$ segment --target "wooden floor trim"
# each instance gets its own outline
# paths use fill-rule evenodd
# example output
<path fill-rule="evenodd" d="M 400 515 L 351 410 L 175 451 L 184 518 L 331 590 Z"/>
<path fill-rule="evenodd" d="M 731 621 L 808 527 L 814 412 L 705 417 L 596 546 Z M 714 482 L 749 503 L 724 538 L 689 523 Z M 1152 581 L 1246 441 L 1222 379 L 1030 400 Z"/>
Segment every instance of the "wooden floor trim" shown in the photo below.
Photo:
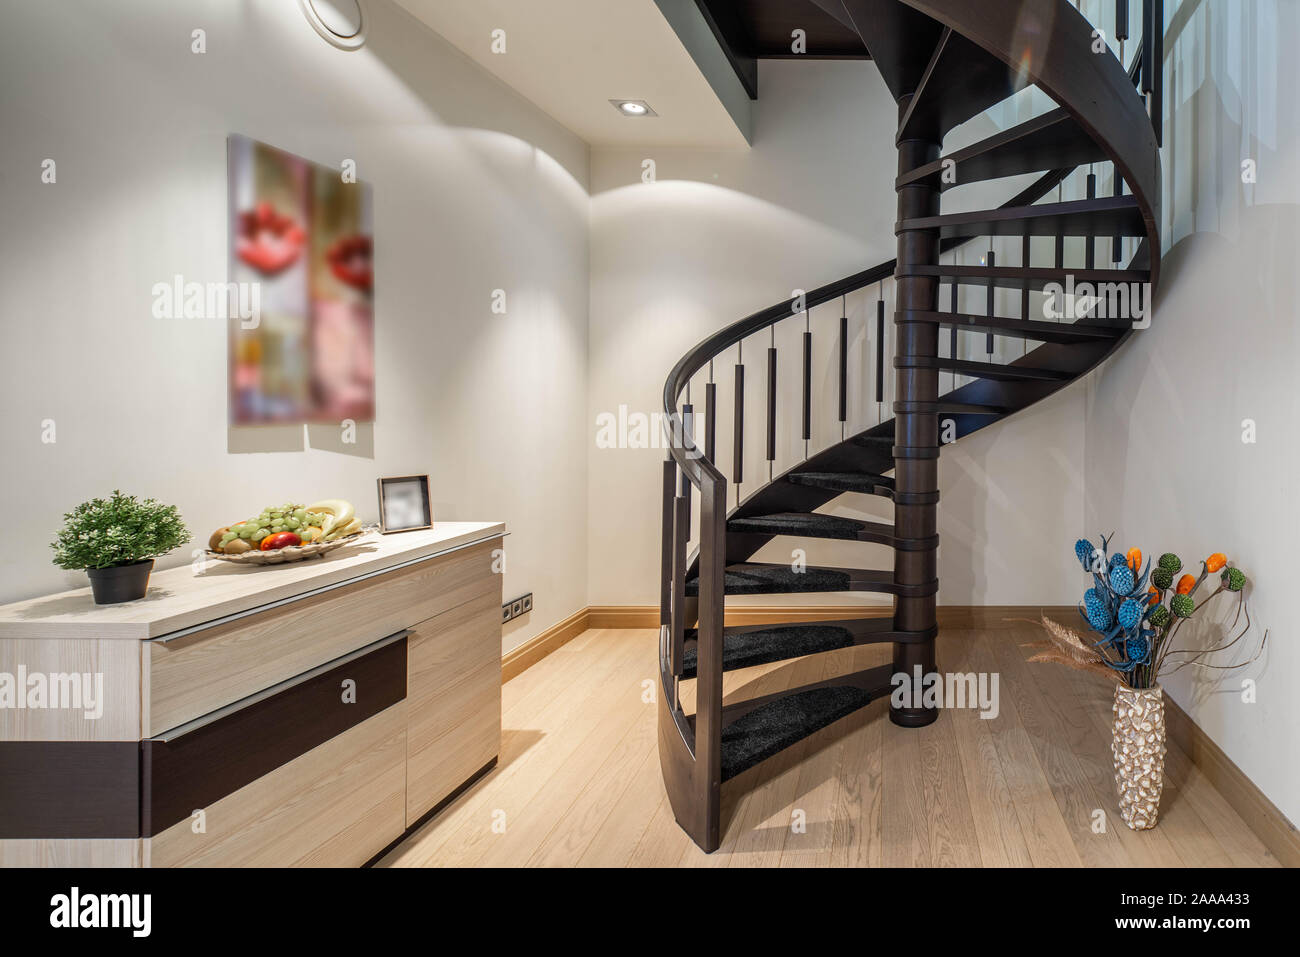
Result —
<path fill-rule="evenodd" d="M 589 608 L 583 608 L 545 630 L 504 655 L 502 659 L 502 683 L 507 682 L 593 626 L 589 624 Z"/>
<path fill-rule="evenodd" d="M 1300 867 L 1300 835 L 1295 826 L 1170 696 L 1166 694 L 1166 722 L 1170 737 L 1188 756 L 1265 845 L 1285 867 Z"/>

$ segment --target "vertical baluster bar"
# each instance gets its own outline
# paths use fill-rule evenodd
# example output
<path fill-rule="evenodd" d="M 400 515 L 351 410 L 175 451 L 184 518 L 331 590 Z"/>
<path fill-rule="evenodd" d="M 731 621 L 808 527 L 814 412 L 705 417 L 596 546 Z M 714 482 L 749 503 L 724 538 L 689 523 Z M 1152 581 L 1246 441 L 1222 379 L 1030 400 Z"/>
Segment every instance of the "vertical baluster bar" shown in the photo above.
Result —
<path fill-rule="evenodd" d="M 1085 268 L 1091 270 L 1095 268 L 1095 237 L 1088 235 L 1085 239 Z M 1094 199 L 1096 195 L 1096 175 L 1090 171 L 1086 180 L 1086 194 L 1088 199 Z"/>
<path fill-rule="evenodd" d="M 777 380 L 777 351 L 775 347 L 770 347 L 767 351 L 767 413 L 766 460 L 773 463 L 776 456 L 776 412 L 777 398 L 776 394 Z"/>
<path fill-rule="evenodd" d="M 693 405 L 689 402 L 683 405 L 680 431 L 683 448 L 690 448 L 694 446 L 693 423 Z M 680 481 L 680 494 L 686 501 L 686 523 L 688 540 L 691 521 L 691 511 L 692 487 L 687 475 L 683 471 Z"/>
<path fill-rule="evenodd" d="M 744 401 L 745 386 L 744 381 L 745 368 L 742 362 L 738 362 L 735 367 L 735 392 L 733 412 L 733 470 L 732 481 L 737 487 L 737 495 L 739 498 L 739 487 L 743 480 Z"/>
<path fill-rule="evenodd" d="M 1141 90 L 1143 94 L 1149 94 L 1153 91 L 1154 43 L 1154 37 L 1156 29 L 1154 22 L 1154 0 L 1143 0 L 1143 10 L 1142 19 L 1143 29 L 1141 55 Z"/>
<path fill-rule="evenodd" d="M 661 597 L 661 614 L 660 618 L 661 630 L 670 624 L 674 564 L 673 559 L 674 503 L 676 484 L 676 463 L 670 455 L 663 465 L 662 512 Z"/>
<path fill-rule="evenodd" d="M 958 279 L 954 276 L 949 288 L 949 294 L 950 298 L 949 311 L 955 315 L 958 311 L 959 289 Z M 953 325 L 950 329 L 949 342 L 949 354 L 952 359 L 958 359 L 958 352 L 959 332 L 955 320 Z M 957 385 L 957 374 L 954 370 L 951 374 L 953 390 Z M 953 264 L 957 265 L 957 254 L 954 250 L 953 259 Z"/>
<path fill-rule="evenodd" d="M 884 387 L 884 345 L 885 323 L 885 304 L 882 297 L 877 303 L 876 328 L 876 348 L 875 391 L 877 403 L 883 403 Z"/>
<path fill-rule="evenodd" d="M 716 440 L 716 383 L 710 382 L 705 385 L 705 433 L 704 456 L 711 463 L 715 462 Z"/>
<path fill-rule="evenodd" d="M 681 675 L 683 654 L 686 608 L 685 579 L 687 567 L 686 547 L 689 531 L 688 503 L 684 497 L 678 496 L 674 499 L 673 560 L 671 619 L 669 641 L 669 653 L 670 671 L 676 678 Z"/>
<path fill-rule="evenodd" d="M 811 439 L 811 385 L 812 363 L 812 335 L 810 331 L 806 331 L 803 335 L 803 409 L 802 436 L 806 443 Z"/>
<path fill-rule="evenodd" d="M 1120 264 L 1122 261 L 1122 237 L 1117 234 L 1112 239 L 1112 264 Z M 1114 167 L 1114 184 L 1113 195 L 1117 197 L 1123 195 L 1123 180 L 1117 167 Z"/>
<path fill-rule="evenodd" d="M 842 423 L 847 422 L 847 379 L 848 357 L 847 349 L 848 329 L 848 322 L 847 315 L 842 315 L 840 319 L 839 350 L 839 392 L 838 421 Z M 843 312 L 848 312 L 845 308 Z"/>
<path fill-rule="evenodd" d="M 1129 11 L 1128 0 L 1116 0 L 1116 17 L 1115 38 L 1118 40 L 1127 40 L 1129 37 L 1128 25 L 1129 21 Z"/>
<path fill-rule="evenodd" d="M 1152 37 L 1152 75 L 1151 116 L 1157 147 L 1163 146 L 1163 70 L 1164 48 L 1163 36 L 1164 20 L 1164 0 L 1154 0 L 1150 30 Z"/>
<path fill-rule="evenodd" d="M 991 318 L 995 312 L 995 294 L 996 290 L 994 277 L 990 275 L 986 292 L 986 315 Z M 994 353 L 995 348 L 993 331 L 989 331 L 986 336 L 986 354 L 990 356 Z M 987 254 L 987 265 L 991 269 L 996 265 L 996 256 L 994 250 L 990 248 Z"/>

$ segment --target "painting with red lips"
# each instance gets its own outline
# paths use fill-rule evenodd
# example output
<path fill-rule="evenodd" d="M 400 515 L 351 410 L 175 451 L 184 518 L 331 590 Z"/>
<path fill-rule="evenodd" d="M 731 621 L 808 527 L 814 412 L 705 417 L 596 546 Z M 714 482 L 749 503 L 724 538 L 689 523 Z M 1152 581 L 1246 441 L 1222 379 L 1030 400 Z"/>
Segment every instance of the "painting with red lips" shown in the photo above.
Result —
<path fill-rule="evenodd" d="M 374 374 L 372 190 L 367 184 L 346 179 L 341 168 L 326 167 L 237 134 L 228 140 L 229 216 L 229 282 L 256 285 L 257 315 L 230 317 L 229 359 L 230 420 L 233 425 L 363 422 L 374 420 Z"/>

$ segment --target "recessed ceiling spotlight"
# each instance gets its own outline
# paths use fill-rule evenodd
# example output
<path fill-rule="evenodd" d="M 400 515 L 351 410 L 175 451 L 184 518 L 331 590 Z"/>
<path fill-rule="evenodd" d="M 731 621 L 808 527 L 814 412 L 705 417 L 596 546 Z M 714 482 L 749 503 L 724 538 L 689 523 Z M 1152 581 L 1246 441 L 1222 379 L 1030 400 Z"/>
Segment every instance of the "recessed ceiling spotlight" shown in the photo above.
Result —
<path fill-rule="evenodd" d="M 612 99 L 609 102 L 623 115 L 633 117 L 658 116 L 658 115 L 644 100 L 628 99 Z"/>
<path fill-rule="evenodd" d="M 299 5 L 306 18 L 319 35 L 334 46 L 344 50 L 356 50 L 365 43 L 366 24 L 361 0 L 299 0 Z"/>

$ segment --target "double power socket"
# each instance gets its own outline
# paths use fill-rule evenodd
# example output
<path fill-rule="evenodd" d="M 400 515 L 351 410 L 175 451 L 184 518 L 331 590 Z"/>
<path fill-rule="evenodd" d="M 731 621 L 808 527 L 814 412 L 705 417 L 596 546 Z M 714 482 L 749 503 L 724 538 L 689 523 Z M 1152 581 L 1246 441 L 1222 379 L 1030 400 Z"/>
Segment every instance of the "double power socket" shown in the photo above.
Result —
<path fill-rule="evenodd" d="M 531 592 L 502 604 L 502 623 L 506 622 L 530 612 L 533 606 L 533 595 Z"/>

